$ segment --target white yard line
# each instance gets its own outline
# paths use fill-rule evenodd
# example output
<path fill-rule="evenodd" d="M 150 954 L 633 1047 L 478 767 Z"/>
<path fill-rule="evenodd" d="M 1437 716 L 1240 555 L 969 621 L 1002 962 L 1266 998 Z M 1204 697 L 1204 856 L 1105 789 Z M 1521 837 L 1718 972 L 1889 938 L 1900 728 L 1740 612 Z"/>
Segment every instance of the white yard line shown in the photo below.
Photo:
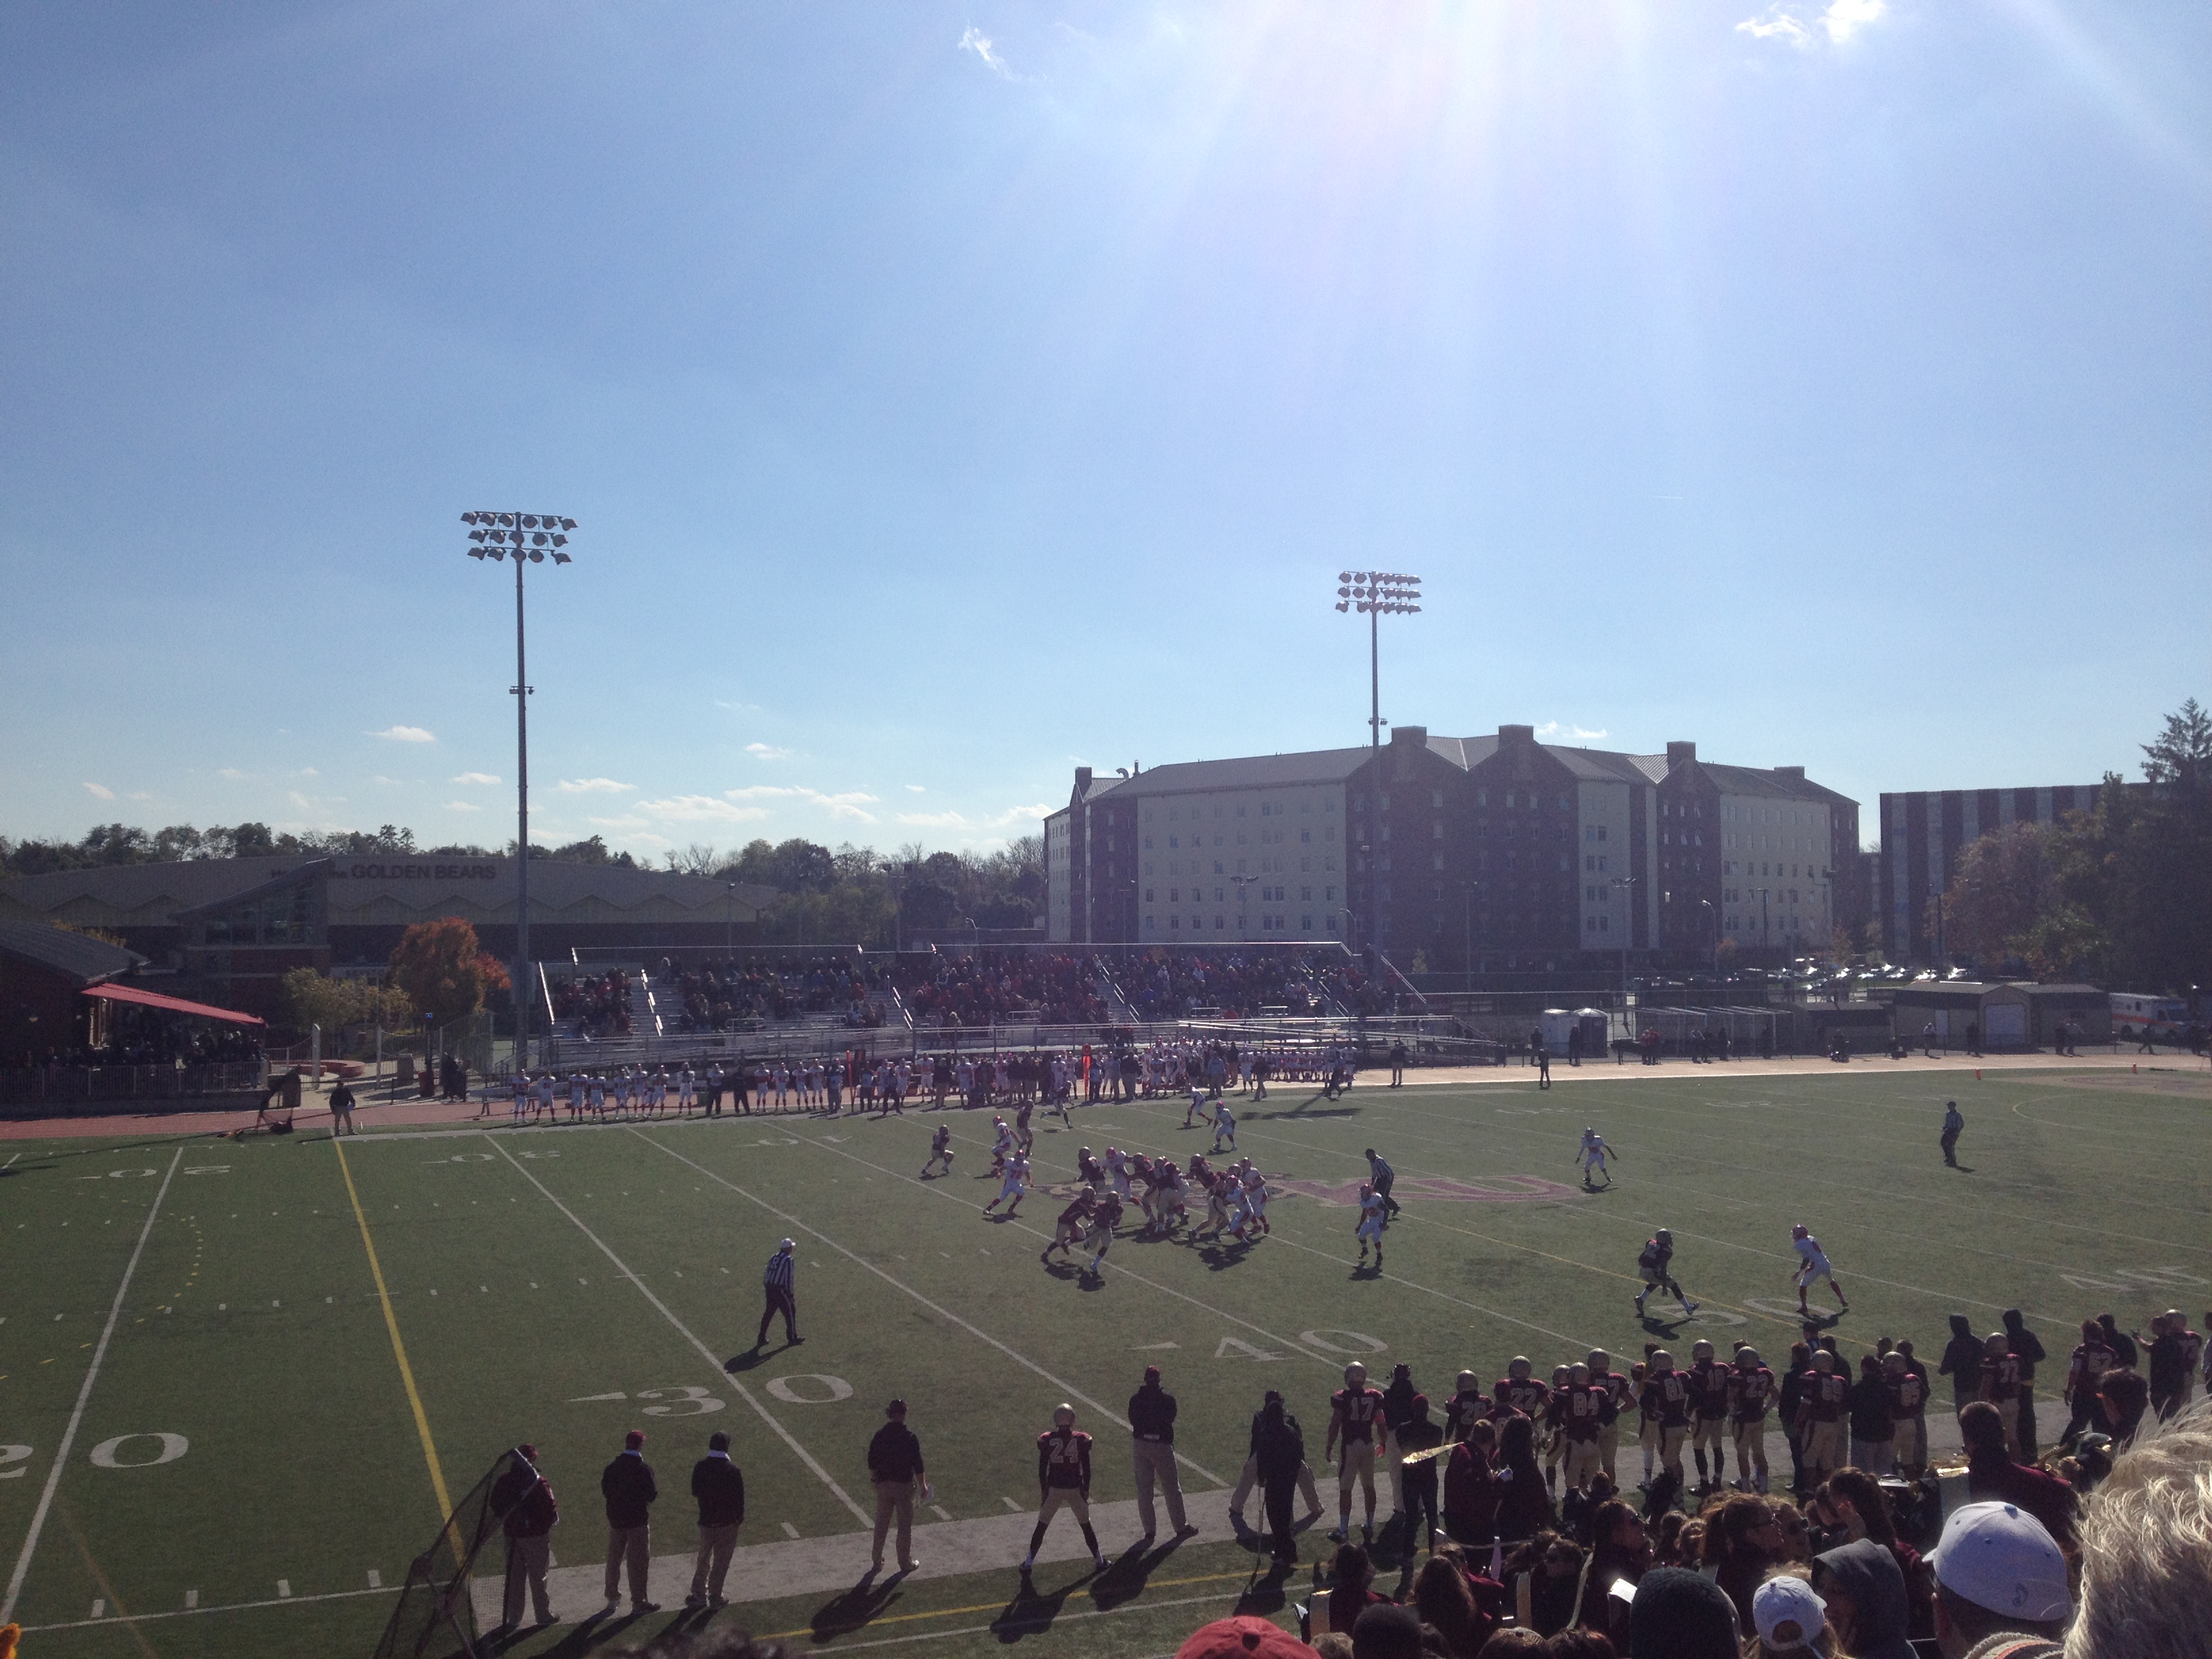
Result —
<path fill-rule="evenodd" d="M 706 1167 L 639 1131 L 639 1138 L 800 1231 L 804 1231 L 843 1256 L 1043 1379 L 1073 1399 L 1079 1400 L 1101 1416 L 1126 1430 L 1130 1426 L 1125 1418 L 1002 1341 L 855 1254 L 835 1239 L 793 1215 L 780 1209 Z M 1228 1486 L 1227 1482 L 1177 1450 L 1176 1460 L 1218 1486 Z"/>
<path fill-rule="evenodd" d="M 63 1472 L 66 1466 L 106 1352 L 124 1307 L 125 1296 L 169 1187 L 181 1162 L 185 1149 L 179 1147 L 149 1208 L 138 1239 L 126 1265 L 72 1412 L 61 1440 L 0 1608 L 0 1625 L 12 1619 Z"/>
<path fill-rule="evenodd" d="M 718 1382 L 730 1385 L 862 1525 L 873 1528 L 873 1514 L 863 1510 L 825 1468 L 761 1403 L 755 1395 L 735 1375 L 726 1372 L 721 1361 L 612 1250 L 599 1236 L 493 1137 L 486 1135 L 501 1156 L 594 1244 L 616 1268 L 713 1367 Z"/>
<path fill-rule="evenodd" d="M 368 1595 L 397 1594 L 399 1586 L 267 1600 L 204 1607 L 189 1607 L 182 1609 L 23 1626 L 24 1634 L 82 1628 L 96 1625 L 137 1625 L 156 1620 L 280 1607 L 299 1607 L 318 1602 Z"/>

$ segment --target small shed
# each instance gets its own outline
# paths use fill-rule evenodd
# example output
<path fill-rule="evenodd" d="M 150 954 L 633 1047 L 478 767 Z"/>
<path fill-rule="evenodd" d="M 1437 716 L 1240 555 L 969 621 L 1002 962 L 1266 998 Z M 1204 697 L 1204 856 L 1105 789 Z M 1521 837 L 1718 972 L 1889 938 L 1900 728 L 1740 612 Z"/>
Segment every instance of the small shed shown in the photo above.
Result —
<path fill-rule="evenodd" d="M 2071 1022 L 2081 1042 L 2109 1042 L 2111 1025 L 2108 998 L 2094 988 L 2077 984 L 2044 985 L 2026 981 L 1960 981 L 1912 984 L 1898 988 L 1893 1007 L 1893 1032 L 1908 1047 L 1923 1043 L 1932 1024 L 1938 1045 L 1955 1048 L 1976 1041 L 1987 1052 L 2021 1051 L 2054 1046 L 2060 1024 Z"/>

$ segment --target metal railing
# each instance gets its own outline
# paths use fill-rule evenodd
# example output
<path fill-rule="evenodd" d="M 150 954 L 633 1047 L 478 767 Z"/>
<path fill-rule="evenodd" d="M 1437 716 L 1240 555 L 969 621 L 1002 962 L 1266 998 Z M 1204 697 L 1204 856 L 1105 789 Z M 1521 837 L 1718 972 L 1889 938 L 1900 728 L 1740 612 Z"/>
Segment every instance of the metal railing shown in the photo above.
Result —
<path fill-rule="evenodd" d="M 258 1060 L 180 1066 L 173 1063 L 128 1066 L 59 1066 L 0 1070 L 0 1105 L 64 1105 L 82 1102 L 130 1100 L 185 1100 L 197 1097 L 249 1095 L 265 1085 L 266 1064 Z"/>

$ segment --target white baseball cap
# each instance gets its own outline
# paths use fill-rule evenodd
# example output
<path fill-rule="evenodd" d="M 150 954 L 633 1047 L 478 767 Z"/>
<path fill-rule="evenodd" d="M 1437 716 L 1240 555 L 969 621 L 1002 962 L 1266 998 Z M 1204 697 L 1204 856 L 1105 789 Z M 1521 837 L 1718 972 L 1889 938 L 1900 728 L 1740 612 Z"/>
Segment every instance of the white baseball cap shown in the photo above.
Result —
<path fill-rule="evenodd" d="M 1997 1613 L 2039 1624 L 2063 1619 L 2072 1607 L 2066 1559 L 2045 1528 L 2036 1519 L 2012 1504 L 1987 1501 L 1961 1505 L 1948 1517 L 1931 1563 L 1940 1584 L 1964 1600 Z"/>
<path fill-rule="evenodd" d="M 1817 1652 L 1816 1640 L 1825 1626 L 1825 1602 L 1804 1579 L 1785 1575 L 1769 1579 L 1759 1586 L 1753 1597 L 1753 1617 L 1760 1641 L 1773 1650 Z"/>

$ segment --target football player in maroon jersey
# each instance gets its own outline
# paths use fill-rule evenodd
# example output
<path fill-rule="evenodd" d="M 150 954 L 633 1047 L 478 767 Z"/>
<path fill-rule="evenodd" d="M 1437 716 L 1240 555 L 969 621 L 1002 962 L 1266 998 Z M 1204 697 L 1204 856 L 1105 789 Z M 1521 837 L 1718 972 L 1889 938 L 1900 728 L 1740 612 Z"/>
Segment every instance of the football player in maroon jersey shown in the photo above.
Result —
<path fill-rule="evenodd" d="M 1591 1368 L 1586 1364 L 1577 1364 L 1570 1368 L 1568 1381 L 1554 1395 L 1553 1409 L 1564 1448 L 1566 1486 L 1571 1490 L 1585 1490 L 1601 1469 L 1599 1437 L 1612 1407 L 1609 1390 L 1592 1380 Z"/>
<path fill-rule="evenodd" d="M 1692 1398 L 1691 1374 L 1676 1369 L 1671 1354 L 1661 1349 L 1651 1354 L 1640 1404 L 1657 1419 L 1659 1433 L 1659 1461 L 1662 1471 L 1680 1484 L 1684 1479 L 1681 1449 L 1687 1433 Z"/>
<path fill-rule="evenodd" d="M 1062 1506 L 1073 1510 L 1097 1571 L 1103 1571 L 1109 1565 L 1099 1545 L 1088 1513 L 1088 1498 L 1091 1482 L 1091 1437 L 1074 1428 L 1075 1414 L 1071 1405 L 1063 1403 L 1054 1409 L 1054 1428 L 1037 1437 L 1038 1480 L 1042 1501 L 1027 1553 L 1020 1568 L 1024 1578 L 1030 1573 L 1052 1519 Z"/>
<path fill-rule="evenodd" d="M 1613 1407 L 1600 1432 L 1599 1442 L 1601 1468 L 1608 1480 L 1619 1486 L 1615 1466 L 1620 1431 L 1620 1418 L 1635 1406 L 1636 1390 L 1628 1376 L 1612 1369 L 1609 1353 L 1602 1349 L 1592 1349 L 1586 1357 L 1593 1382 L 1607 1389 Z"/>
<path fill-rule="evenodd" d="M 1729 1414 L 1727 1370 L 1716 1363 L 1714 1344 L 1702 1339 L 1693 1344 L 1690 1371 L 1694 1425 L 1692 1435 L 1693 1456 L 1699 1473 L 1698 1492 L 1706 1492 L 1717 1489 L 1726 1480 L 1725 1426 Z M 1708 1449 L 1711 1455 L 1708 1468 Z"/>
<path fill-rule="evenodd" d="M 1556 1493 L 1559 1468 L 1565 1451 L 1559 1402 L 1560 1393 L 1571 1382 L 1571 1368 L 1565 1364 L 1555 1367 L 1552 1374 L 1550 1389 L 1541 1407 L 1540 1425 L 1545 1438 L 1544 1463 L 1547 1489 Z"/>
<path fill-rule="evenodd" d="M 1079 1190 L 1075 1199 L 1059 1214 L 1054 1239 L 1041 1254 L 1040 1261 L 1049 1261 L 1053 1251 L 1059 1250 L 1064 1254 L 1073 1247 L 1081 1243 L 1088 1228 L 1095 1200 L 1091 1190 L 1086 1188 Z"/>
<path fill-rule="evenodd" d="M 1493 1398 L 1498 1409 L 1493 1413 L 1493 1421 L 1510 1414 L 1517 1414 L 1534 1419 L 1540 1417 L 1548 1399 L 1548 1389 L 1532 1376 L 1532 1363 L 1524 1356 L 1516 1355 L 1510 1361 L 1507 1376 L 1498 1381 L 1493 1389 Z"/>
<path fill-rule="evenodd" d="M 1764 1493 L 1768 1490 L 1769 1471 L 1765 1449 L 1765 1420 L 1776 1394 L 1776 1380 L 1755 1349 L 1747 1346 L 1737 1348 L 1727 1381 L 1728 1398 L 1738 1471 L 1737 1489 Z"/>
<path fill-rule="evenodd" d="M 1802 1476 L 1808 1486 L 1815 1486 L 1846 1462 L 1848 1407 L 1851 1379 L 1840 1371 L 1836 1354 L 1825 1348 L 1814 1351 L 1811 1356 L 1812 1370 L 1806 1379 L 1800 1411 Z"/>
<path fill-rule="evenodd" d="M 1906 1354 L 1894 1350 L 1882 1359 L 1883 1377 L 1896 1430 L 1893 1454 L 1899 1475 L 1916 1481 L 1925 1468 L 1927 1452 L 1927 1433 L 1925 1418 L 1926 1380 L 1912 1372 Z"/>
<path fill-rule="evenodd" d="M 1324 1454 L 1337 1460 L 1340 1523 L 1329 1535 L 1334 1541 L 1343 1542 L 1347 1535 L 1355 1481 L 1362 1486 L 1364 1504 L 1364 1539 L 1372 1540 L 1376 1494 L 1374 1478 L 1375 1455 L 1382 1431 L 1382 1392 L 1369 1385 L 1364 1364 L 1354 1361 L 1343 1370 L 1345 1387 L 1332 1395 L 1332 1412 Z"/>
<path fill-rule="evenodd" d="M 2009 1339 L 2003 1331 L 1993 1332 L 1984 1339 L 1978 1397 L 1995 1406 L 2003 1425 L 2007 1454 L 2017 1462 L 2022 1454 L 2018 1419 L 2021 1401 L 2021 1360 L 2011 1350 Z"/>

